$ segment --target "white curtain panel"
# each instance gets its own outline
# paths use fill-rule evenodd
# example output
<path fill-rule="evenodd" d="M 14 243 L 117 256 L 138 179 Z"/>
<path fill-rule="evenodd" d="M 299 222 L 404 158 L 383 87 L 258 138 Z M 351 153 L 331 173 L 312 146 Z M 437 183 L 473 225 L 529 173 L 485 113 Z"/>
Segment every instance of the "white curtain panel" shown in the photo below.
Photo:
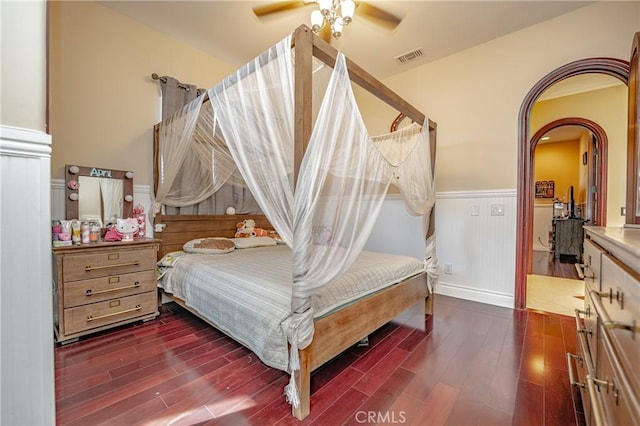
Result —
<path fill-rule="evenodd" d="M 122 182 L 118 180 L 112 179 L 100 178 L 99 183 L 103 210 L 102 217 L 104 221 L 115 221 L 115 218 L 122 216 L 123 200 L 123 191 Z"/>

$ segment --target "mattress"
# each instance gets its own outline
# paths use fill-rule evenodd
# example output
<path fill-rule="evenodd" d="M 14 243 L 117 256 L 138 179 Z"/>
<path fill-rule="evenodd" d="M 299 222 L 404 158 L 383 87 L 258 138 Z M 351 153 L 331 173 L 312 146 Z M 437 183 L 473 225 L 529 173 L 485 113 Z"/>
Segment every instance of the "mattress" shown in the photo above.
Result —
<path fill-rule="evenodd" d="M 267 365 L 286 371 L 288 363 L 288 350 L 286 334 L 283 325 L 290 316 L 292 271 L 292 258 L 290 249 L 286 246 L 279 246 L 238 249 L 226 254 L 183 254 L 157 283 L 163 290 L 185 301 L 186 305 L 197 312 L 222 331 L 250 349 Z M 314 317 L 318 318 L 352 302 L 424 271 L 424 262 L 411 257 L 363 251 L 357 260 L 346 273 L 314 294 L 312 298 Z"/>

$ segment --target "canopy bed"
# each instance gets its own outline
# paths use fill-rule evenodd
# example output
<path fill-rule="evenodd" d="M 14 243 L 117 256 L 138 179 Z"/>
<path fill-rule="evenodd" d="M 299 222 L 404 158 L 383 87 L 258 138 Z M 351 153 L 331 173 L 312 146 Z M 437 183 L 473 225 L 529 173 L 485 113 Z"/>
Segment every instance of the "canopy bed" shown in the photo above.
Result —
<path fill-rule="evenodd" d="M 162 238 L 161 257 L 181 249 L 184 244 L 203 237 L 233 237 L 237 221 L 253 218 L 257 227 L 273 229 L 281 240 L 281 245 L 214 254 L 180 255 L 173 269 L 158 282 L 173 299 L 254 351 L 266 364 L 291 372 L 291 381 L 284 391 L 296 417 L 301 420 L 309 414 L 311 372 L 417 303 L 431 315 L 432 311 L 431 285 L 437 278 L 437 259 L 435 253 L 433 171 L 435 152 L 436 124 L 302 25 L 292 34 L 154 127 L 154 147 L 157 238 Z M 391 185 L 398 189 L 410 214 L 424 217 L 425 257 L 417 263 L 402 256 L 377 257 L 362 250 L 372 230 L 385 197 Z M 386 135 L 372 137 L 367 134 L 352 91 L 352 81 L 412 120 L 412 124 Z M 202 202 L 228 184 L 249 189 L 263 214 L 217 214 L 173 215 L 162 209 L 179 209 Z M 282 311 L 275 324 L 260 332 L 246 328 L 261 321 L 260 303 L 270 303 L 265 311 Z M 270 358 L 271 343 L 248 341 L 259 333 L 273 334 L 285 351 Z M 321 306 L 317 301 L 328 301 L 331 291 L 350 296 Z M 375 265 L 396 265 L 389 271 L 376 271 Z M 267 291 L 267 295 L 252 293 L 251 286 Z M 241 269 L 253 269 L 253 275 L 241 273 Z M 240 289 L 235 297 L 231 289 Z M 222 318 L 226 310 L 230 319 Z"/>

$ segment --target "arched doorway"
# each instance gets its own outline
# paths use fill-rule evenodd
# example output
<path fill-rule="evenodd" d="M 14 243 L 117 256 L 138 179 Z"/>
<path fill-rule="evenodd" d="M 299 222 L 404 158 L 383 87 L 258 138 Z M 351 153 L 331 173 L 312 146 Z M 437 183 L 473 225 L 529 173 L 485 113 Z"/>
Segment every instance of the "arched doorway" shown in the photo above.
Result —
<path fill-rule="evenodd" d="M 594 225 L 603 226 L 606 224 L 606 214 L 607 196 L 606 189 L 607 185 L 608 149 L 608 138 L 603 128 L 595 122 L 584 118 L 574 117 L 569 117 L 557 120 L 547 124 L 538 130 L 531 138 L 529 143 L 533 154 L 537 145 L 542 140 L 543 136 L 552 130 L 564 126 L 579 126 L 589 131 L 594 135 L 596 140 L 597 154 L 595 164 L 589 159 L 589 166 L 596 174 L 595 182 L 597 182 L 597 195 L 595 205 L 593 208 L 595 214 L 589 217 L 596 217 Z M 588 157 L 593 159 L 593 153 L 589 152 Z M 532 170 L 533 168 L 533 159 L 532 161 Z"/>
<path fill-rule="evenodd" d="M 529 139 L 530 125 L 530 116 L 534 103 L 547 88 L 564 79 L 582 74 L 599 73 L 612 76 L 628 84 L 630 67 L 628 61 L 612 58 L 591 58 L 572 62 L 553 71 L 540 80 L 526 95 L 519 112 L 518 135 L 518 173 L 517 206 L 516 247 L 515 288 L 515 309 L 526 309 L 526 285 L 527 273 L 530 262 L 530 250 L 533 233 L 532 217 L 534 194 L 532 187 L 533 177 L 533 158 L 535 145 L 539 140 Z"/>

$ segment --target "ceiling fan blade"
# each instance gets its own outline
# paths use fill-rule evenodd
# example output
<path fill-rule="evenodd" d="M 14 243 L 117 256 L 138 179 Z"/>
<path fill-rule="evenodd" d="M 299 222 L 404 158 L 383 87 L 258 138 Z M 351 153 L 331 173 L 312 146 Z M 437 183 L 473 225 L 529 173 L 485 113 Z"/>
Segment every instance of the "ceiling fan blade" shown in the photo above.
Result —
<path fill-rule="evenodd" d="M 282 12 L 306 6 L 308 4 L 304 1 L 300 0 L 298 1 L 284 1 L 268 4 L 264 6 L 254 7 L 253 10 L 254 14 L 259 17 L 274 13 Z"/>
<path fill-rule="evenodd" d="M 398 26 L 401 21 L 401 19 L 381 9 L 366 2 L 357 2 L 356 16 L 361 16 L 377 24 L 390 30 L 392 30 Z"/>

